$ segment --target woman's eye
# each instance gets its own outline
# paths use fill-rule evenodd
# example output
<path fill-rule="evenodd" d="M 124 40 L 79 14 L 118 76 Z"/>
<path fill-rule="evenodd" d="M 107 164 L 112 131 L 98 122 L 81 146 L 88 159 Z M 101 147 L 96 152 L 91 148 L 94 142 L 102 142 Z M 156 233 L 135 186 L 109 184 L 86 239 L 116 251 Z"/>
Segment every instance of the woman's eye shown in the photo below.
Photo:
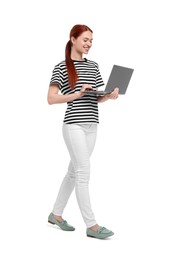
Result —
<path fill-rule="evenodd" d="M 92 40 L 86 39 L 82 40 L 86 43 L 86 42 L 90 42 L 92 45 Z"/>

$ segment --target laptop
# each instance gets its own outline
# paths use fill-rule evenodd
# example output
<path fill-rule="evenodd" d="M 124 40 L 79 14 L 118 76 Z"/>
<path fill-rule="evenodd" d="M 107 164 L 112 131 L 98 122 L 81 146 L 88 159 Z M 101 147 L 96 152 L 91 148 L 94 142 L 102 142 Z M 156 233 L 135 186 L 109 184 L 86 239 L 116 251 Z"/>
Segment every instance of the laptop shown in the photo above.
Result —
<path fill-rule="evenodd" d="M 117 86 L 119 89 L 119 94 L 125 94 L 126 91 L 132 75 L 134 70 L 134 69 L 129 68 L 117 65 L 113 65 L 107 84 L 104 91 L 100 91 L 90 90 L 83 91 L 83 93 L 85 93 L 93 95 L 103 95 L 110 94 Z"/>

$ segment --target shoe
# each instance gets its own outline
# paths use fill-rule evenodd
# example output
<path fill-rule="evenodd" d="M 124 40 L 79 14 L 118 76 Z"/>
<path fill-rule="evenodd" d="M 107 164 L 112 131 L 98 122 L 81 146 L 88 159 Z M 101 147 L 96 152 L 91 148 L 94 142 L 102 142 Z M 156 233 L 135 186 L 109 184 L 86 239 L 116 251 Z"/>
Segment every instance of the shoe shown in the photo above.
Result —
<path fill-rule="evenodd" d="M 115 234 L 114 233 L 106 228 L 104 227 L 99 227 L 97 231 L 94 231 L 89 228 L 87 228 L 86 233 L 88 237 L 92 237 L 100 239 L 103 239 L 111 236 Z"/>
<path fill-rule="evenodd" d="M 74 231 L 75 229 L 74 227 L 68 224 L 66 220 L 62 219 L 62 222 L 57 221 L 54 216 L 53 213 L 51 213 L 48 218 L 48 222 L 54 225 L 55 224 L 61 228 L 62 230 L 67 231 Z"/>

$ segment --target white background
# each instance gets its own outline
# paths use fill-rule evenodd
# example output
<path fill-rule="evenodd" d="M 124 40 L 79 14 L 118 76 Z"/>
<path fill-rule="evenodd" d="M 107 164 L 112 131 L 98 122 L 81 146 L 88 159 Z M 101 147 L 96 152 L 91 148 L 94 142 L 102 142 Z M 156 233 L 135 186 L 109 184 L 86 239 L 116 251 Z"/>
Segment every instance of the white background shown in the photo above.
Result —
<path fill-rule="evenodd" d="M 157 0 L 93 1 L 60 1 L 52 0 L 10 1 L 1 1 L 0 10 L 1 42 L 0 57 L 1 93 L 0 91 L 1 134 L 0 147 L 1 151 L 0 210 L 0 230 L 2 259 L 74 259 L 146 259 L 182 259 L 181 245 L 182 241 L 181 178 L 182 168 L 181 163 L 182 141 L 181 110 L 182 112 L 181 95 L 182 41 L 180 37 L 182 20 L 181 16 L 180 1 Z M 51 210 L 63 177 L 66 172 L 69 157 L 62 137 L 61 128 L 66 104 L 51 106 L 47 105 L 47 91 L 53 67 L 64 58 L 65 45 L 69 38 L 69 30 L 77 23 L 85 24 L 94 30 L 93 46 L 87 57 L 99 63 L 102 76 L 106 83 L 112 64 L 127 66 L 135 69 L 133 76 L 126 94 L 115 101 L 110 101 L 99 105 L 100 113 L 100 122 L 97 143 L 91 161 L 92 168 L 90 190 L 93 208 L 99 224 L 111 229 L 116 233 L 112 238 L 104 241 L 86 238 L 85 227 L 73 193 L 64 214 L 65 218 L 76 227 L 76 232 L 67 233 L 47 224 L 47 217 Z"/>

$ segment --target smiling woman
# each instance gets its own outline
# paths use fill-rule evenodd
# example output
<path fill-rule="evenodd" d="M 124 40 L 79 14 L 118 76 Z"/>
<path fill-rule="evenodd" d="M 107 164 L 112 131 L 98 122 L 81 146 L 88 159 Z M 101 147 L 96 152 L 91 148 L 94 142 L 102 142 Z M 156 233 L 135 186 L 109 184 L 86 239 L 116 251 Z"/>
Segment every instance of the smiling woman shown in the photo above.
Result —
<path fill-rule="evenodd" d="M 87 54 L 92 45 L 93 33 L 89 27 L 84 25 L 75 25 L 70 32 L 70 38 L 66 46 L 65 56 L 65 60 L 56 65 L 53 71 L 48 93 L 48 103 L 51 104 L 63 103 L 67 102 L 68 106 L 65 114 L 63 126 L 63 136 L 71 158 L 67 173 L 61 185 L 52 213 L 49 215 L 48 220 L 51 224 L 56 224 L 63 230 L 72 231 L 76 229 L 67 223 L 62 217 L 63 211 L 74 188 L 75 188 L 78 204 L 87 228 L 87 235 L 90 236 L 102 239 L 113 235 L 114 233 L 108 229 L 105 228 L 98 225 L 91 207 L 89 192 L 90 166 L 90 157 L 94 148 L 97 132 L 97 126 L 99 122 L 98 111 L 98 102 L 105 101 L 109 99 L 116 99 L 118 96 L 118 89 L 116 89 L 110 94 L 106 96 L 100 97 L 83 93 L 87 89 L 94 90 L 104 85 L 99 69 L 98 65 L 96 62 L 83 58 L 83 54 Z M 58 94 L 61 89 L 62 95 Z"/>

